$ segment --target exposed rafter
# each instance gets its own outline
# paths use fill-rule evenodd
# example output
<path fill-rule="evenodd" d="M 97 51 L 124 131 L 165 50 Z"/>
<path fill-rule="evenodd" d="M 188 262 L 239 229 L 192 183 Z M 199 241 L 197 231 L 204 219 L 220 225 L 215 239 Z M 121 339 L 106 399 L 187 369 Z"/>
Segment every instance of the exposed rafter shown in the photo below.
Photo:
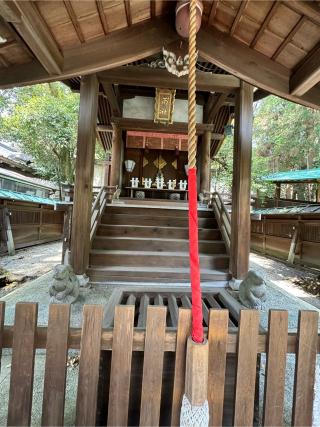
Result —
<path fill-rule="evenodd" d="M 240 6 L 237 12 L 236 16 L 234 20 L 231 28 L 230 33 L 231 37 L 235 32 L 238 24 L 239 23 L 242 16 L 248 3 L 248 0 L 243 0 L 240 2 Z"/>
<path fill-rule="evenodd" d="M 10 0 L 12 1 L 0 1 L 0 13 L 6 21 L 12 23 L 18 32 L 40 63 L 49 74 L 58 74 L 62 71 L 63 58 L 61 53 L 45 22 L 39 12 L 34 2 Z"/>
<path fill-rule="evenodd" d="M 5 88 L 22 85 L 39 83 L 49 81 L 60 80 L 79 75 L 83 75 L 117 67 L 155 54 L 161 51 L 164 44 L 169 44 L 177 40 L 178 36 L 174 29 L 165 19 L 156 18 L 152 21 L 145 23 L 133 26 L 127 29 L 115 32 L 100 40 L 87 43 L 75 48 L 63 50 L 64 61 L 62 72 L 56 76 L 50 76 L 37 61 L 26 64 L 14 66 L 10 67 L 10 72 L 7 70 L 0 70 L 0 88 Z"/>
<path fill-rule="evenodd" d="M 211 108 L 208 112 L 206 118 L 205 116 L 205 120 L 207 123 L 211 123 L 214 122 L 215 118 L 218 113 L 220 109 L 224 104 L 228 96 L 228 93 L 222 93 L 217 96 Z"/>
<path fill-rule="evenodd" d="M 290 81 L 290 90 L 293 95 L 301 96 L 307 92 L 318 83 L 320 82 L 320 42 L 307 57 L 307 58 L 300 63 L 292 75 Z"/>
<path fill-rule="evenodd" d="M 212 25 L 215 17 L 218 5 L 218 1 L 220 0 L 213 0 L 212 3 L 209 17 L 208 22 L 209 25 Z"/>
<path fill-rule="evenodd" d="M 309 1 L 286 0 L 285 5 L 301 15 L 304 15 L 315 24 L 318 25 L 320 24 L 320 10 L 318 5 L 317 2 Z"/>
<path fill-rule="evenodd" d="M 248 47 L 244 44 L 214 28 L 204 28 L 199 30 L 197 42 L 200 56 L 206 60 L 213 63 L 249 83 L 264 90 L 298 103 L 314 108 L 320 109 L 320 89 L 315 87 L 306 94 L 300 97 L 292 95 L 289 90 L 290 71 L 282 65 L 275 62 L 264 55 Z"/>
<path fill-rule="evenodd" d="M 177 77 L 169 73 L 163 69 L 158 69 L 143 67 L 128 66 L 99 73 L 100 82 L 107 82 L 116 84 L 131 85 L 135 85 L 149 87 L 167 87 L 175 89 L 187 89 L 188 85 L 188 81 L 187 76 Z M 240 84 L 239 79 L 233 76 L 222 74 L 213 74 L 200 71 L 197 71 L 197 89 L 201 91 L 208 91 L 229 92 L 239 87 Z"/>
<path fill-rule="evenodd" d="M 63 2 L 66 8 L 70 19 L 76 32 L 79 39 L 81 43 L 85 43 L 85 39 L 75 13 L 70 0 L 64 0 Z"/>
<path fill-rule="evenodd" d="M 127 20 L 127 25 L 130 26 L 132 25 L 132 18 L 131 13 L 130 0 L 124 0 L 126 16 Z"/>
<path fill-rule="evenodd" d="M 292 40 L 295 35 L 300 29 L 307 19 L 305 16 L 302 16 L 297 23 L 292 29 L 290 32 L 280 45 L 272 57 L 273 60 L 276 60 L 281 53 L 285 48 Z"/>
<path fill-rule="evenodd" d="M 262 24 L 251 43 L 250 47 L 254 48 L 263 34 L 269 24 L 270 21 L 274 15 L 277 9 L 280 4 L 280 2 L 276 1 L 274 2 L 273 2 L 272 6 L 264 20 Z"/>
<path fill-rule="evenodd" d="M 150 0 L 150 11 L 151 19 L 155 18 L 156 14 L 156 0 Z"/>
<path fill-rule="evenodd" d="M 102 0 L 96 0 L 96 4 L 99 16 L 100 21 L 105 35 L 107 35 L 109 31 L 109 29 L 105 14 L 104 12 Z"/>

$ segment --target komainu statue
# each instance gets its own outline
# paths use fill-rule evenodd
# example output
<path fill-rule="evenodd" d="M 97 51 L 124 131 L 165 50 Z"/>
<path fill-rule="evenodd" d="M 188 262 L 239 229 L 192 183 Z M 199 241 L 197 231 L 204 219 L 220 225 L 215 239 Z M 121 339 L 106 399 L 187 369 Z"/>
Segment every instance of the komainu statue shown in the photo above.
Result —
<path fill-rule="evenodd" d="M 247 307 L 253 309 L 262 309 L 262 303 L 266 301 L 266 284 L 263 278 L 254 271 L 250 270 L 244 280 L 240 283 L 239 290 L 239 299 L 242 304 Z"/>
<path fill-rule="evenodd" d="M 80 285 L 78 279 L 74 273 L 72 267 L 69 265 L 55 265 L 53 272 L 53 278 L 52 282 L 49 287 L 49 293 L 51 297 L 51 303 L 65 303 L 70 304 L 74 303 L 77 299 L 79 295 L 80 291 Z"/>

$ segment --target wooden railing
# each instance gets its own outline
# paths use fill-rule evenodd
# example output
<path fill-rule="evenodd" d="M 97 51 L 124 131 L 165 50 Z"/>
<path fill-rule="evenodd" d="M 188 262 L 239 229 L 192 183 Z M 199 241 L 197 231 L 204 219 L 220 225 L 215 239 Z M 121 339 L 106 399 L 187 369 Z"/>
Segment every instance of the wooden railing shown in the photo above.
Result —
<path fill-rule="evenodd" d="M 191 326 L 191 310 L 179 308 L 177 329 L 166 328 L 167 306 L 148 306 L 147 311 L 146 330 L 134 329 L 135 310 L 133 305 L 116 305 L 113 328 L 103 329 L 103 306 L 96 305 L 84 306 L 82 328 L 70 328 L 70 305 L 50 304 L 48 327 L 37 327 L 37 303 L 18 303 L 15 308 L 15 326 L 4 326 L 5 303 L 0 301 L 0 356 L 2 348 L 12 348 L 12 356 L 7 425 L 30 425 L 32 408 L 35 349 L 46 349 L 42 406 L 42 425 L 64 425 L 64 412 L 68 349 L 80 350 L 77 396 L 76 404 L 68 401 L 68 413 L 73 412 L 71 405 L 75 405 L 75 425 L 105 425 L 120 426 L 133 425 L 153 426 L 164 425 L 178 426 L 185 379 L 186 344 Z M 229 310 L 211 309 L 209 313 L 209 327 L 205 332 L 209 343 L 208 396 L 210 415 L 210 425 L 220 426 L 225 425 L 252 426 L 256 404 L 263 409 L 263 425 L 283 425 L 284 407 L 293 411 L 292 425 L 312 426 L 316 358 L 320 350 L 320 337 L 318 333 L 319 312 L 313 311 L 300 311 L 298 333 L 288 333 L 288 312 L 277 310 L 269 312 L 269 332 L 259 332 L 259 310 L 241 310 L 238 330 L 231 332 L 228 328 Z M 296 355 L 293 401 L 285 399 L 285 376 L 288 352 Z M 256 401 L 257 369 L 260 353 L 266 353 L 266 366 L 263 397 Z M 230 373 L 228 362 L 232 359 L 236 365 L 233 396 L 227 408 L 224 391 L 228 384 Z M 104 421 L 95 419 L 97 412 Z"/>
<path fill-rule="evenodd" d="M 93 204 L 92 209 L 91 216 L 90 237 L 90 241 L 91 241 L 95 233 L 97 227 L 99 223 L 101 217 L 104 211 L 107 201 L 111 200 L 113 195 L 116 190 L 116 187 L 107 186 L 102 186 Z"/>
<path fill-rule="evenodd" d="M 220 228 L 223 239 L 226 245 L 227 252 L 230 253 L 231 231 L 231 220 L 230 215 L 219 193 L 214 192 L 211 197 L 213 209 L 218 223 Z"/>

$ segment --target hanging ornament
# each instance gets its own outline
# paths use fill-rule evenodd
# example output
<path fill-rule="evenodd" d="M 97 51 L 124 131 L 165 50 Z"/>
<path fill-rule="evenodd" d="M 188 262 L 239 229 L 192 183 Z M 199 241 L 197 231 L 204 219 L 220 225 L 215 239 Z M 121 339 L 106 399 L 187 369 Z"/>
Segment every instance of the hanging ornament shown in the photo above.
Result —
<path fill-rule="evenodd" d="M 166 68 L 170 73 L 179 77 L 183 76 L 188 74 L 189 60 L 188 49 L 188 45 L 183 41 L 179 41 L 178 43 L 174 43 L 167 47 L 163 47 L 163 55 L 164 63 Z"/>

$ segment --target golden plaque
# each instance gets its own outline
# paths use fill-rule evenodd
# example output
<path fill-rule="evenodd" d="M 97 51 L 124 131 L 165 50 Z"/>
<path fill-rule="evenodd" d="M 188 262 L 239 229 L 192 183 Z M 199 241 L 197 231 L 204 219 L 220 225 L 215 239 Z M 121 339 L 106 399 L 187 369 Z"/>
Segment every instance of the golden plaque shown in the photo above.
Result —
<path fill-rule="evenodd" d="M 156 88 L 155 106 L 154 121 L 156 123 L 168 124 L 172 124 L 173 120 L 173 113 L 175 97 L 176 90 L 168 89 Z"/>

